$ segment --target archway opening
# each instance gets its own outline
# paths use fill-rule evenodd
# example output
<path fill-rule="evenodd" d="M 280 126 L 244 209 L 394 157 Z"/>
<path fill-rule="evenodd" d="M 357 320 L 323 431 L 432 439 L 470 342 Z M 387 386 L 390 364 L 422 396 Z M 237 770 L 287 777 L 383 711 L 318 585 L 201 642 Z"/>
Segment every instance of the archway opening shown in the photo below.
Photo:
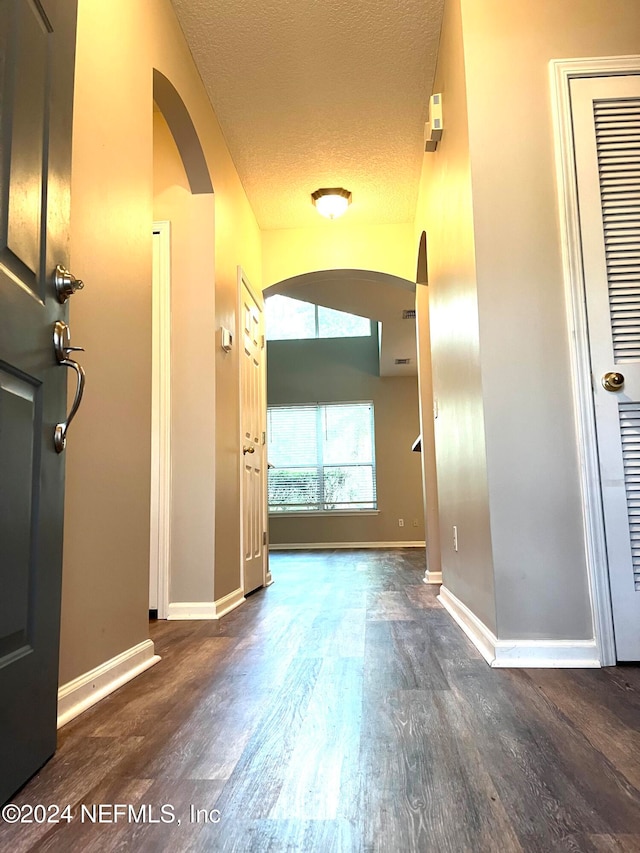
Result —
<path fill-rule="evenodd" d="M 213 187 L 206 160 L 197 132 L 187 108 L 178 92 L 170 81 L 158 69 L 153 69 L 153 99 L 163 116 L 172 135 L 188 180 L 191 193 L 195 195 L 200 194 L 213 193 Z"/>
<path fill-rule="evenodd" d="M 159 618 L 182 618 L 179 602 L 209 601 L 213 584 L 214 542 L 211 523 L 215 510 L 215 345 L 214 191 L 203 149 L 185 103 L 171 82 L 155 68 L 153 74 L 154 230 L 152 440 L 150 611 L 156 610 Z M 165 249 L 157 258 L 155 249 L 159 231 L 165 233 Z"/>
<path fill-rule="evenodd" d="M 277 487 L 279 477 L 290 489 L 281 501 L 272 487 L 270 499 L 270 543 L 274 549 L 297 547 L 322 548 L 357 547 L 424 547 L 424 512 L 422 498 L 422 469 L 419 455 L 411 450 L 419 431 L 415 309 L 415 282 L 386 273 L 360 269 L 334 269 L 307 273 L 273 284 L 263 291 L 267 302 L 267 400 L 271 418 L 269 461 L 276 466 L 271 475 Z M 308 313 L 304 335 L 285 327 L 277 340 L 269 332 L 269 299 L 275 296 L 297 302 L 303 308 L 291 310 L 291 318 Z M 304 434 L 314 456 L 297 467 L 304 470 L 304 482 L 295 484 L 296 460 L 286 460 L 286 440 L 278 441 L 274 429 L 284 430 L 289 417 L 293 426 L 309 422 L 309 428 L 295 428 L 297 436 Z M 349 322 L 334 315 L 353 316 L 369 321 L 368 333 L 357 323 L 358 334 L 337 335 L 336 329 L 351 329 Z M 367 458 L 366 412 L 358 407 L 371 408 L 373 459 Z M 368 481 L 372 467 L 375 471 L 374 496 L 358 491 L 360 482 Z M 279 307 L 281 320 L 284 302 Z M 308 439 L 313 426 L 313 441 Z"/>

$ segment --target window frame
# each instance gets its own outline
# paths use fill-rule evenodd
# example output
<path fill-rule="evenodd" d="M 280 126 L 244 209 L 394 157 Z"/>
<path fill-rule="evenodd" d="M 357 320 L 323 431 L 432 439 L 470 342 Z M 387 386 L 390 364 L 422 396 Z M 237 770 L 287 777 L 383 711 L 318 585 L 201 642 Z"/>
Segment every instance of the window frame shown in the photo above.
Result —
<path fill-rule="evenodd" d="M 377 470 L 375 432 L 375 409 L 373 400 L 357 400 L 355 401 L 322 401 L 307 403 L 284 403 L 267 405 L 267 425 L 269 421 L 269 411 L 275 409 L 315 409 L 316 447 L 316 462 L 314 466 L 307 464 L 282 466 L 291 469 L 308 469 L 313 467 L 318 472 L 319 492 L 318 509 L 312 509 L 304 505 L 299 509 L 275 509 L 266 496 L 269 517 L 280 517 L 305 516 L 309 517 L 328 516 L 355 516 L 378 515 L 380 511 L 378 505 Z M 368 406 L 370 411 L 371 462 L 346 462 L 324 465 L 322 433 L 323 429 L 323 411 L 327 408 L 342 406 Z M 371 468 L 372 474 L 373 500 L 368 501 L 372 506 L 359 509 L 347 506 L 337 509 L 325 509 L 325 478 L 324 473 L 326 468 L 341 467 Z M 268 490 L 269 469 L 267 475 L 267 494 Z M 267 449 L 269 442 L 269 437 L 267 432 Z M 365 503 L 365 501 L 353 502 L 356 503 Z"/>
<path fill-rule="evenodd" d="M 265 301 L 265 339 L 267 343 L 274 342 L 300 341 L 321 340 L 351 340 L 371 338 L 375 333 L 376 322 L 370 318 L 339 309 L 334 309 L 301 299 L 283 294 L 275 294 L 271 297 L 268 297 Z M 314 335 L 309 337 L 288 337 L 286 338 L 269 336 L 269 325 L 266 312 L 269 299 L 277 296 L 311 306 L 314 310 L 313 322 L 314 324 Z M 363 320 L 367 321 L 369 325 L 369 330 L 368 334 L 345 335 L 330 335 L 326 336 L 320 334 L 320 319 L 319 315 L 320 309 L 325 309 L 329 311 L 333 311 Z"/>

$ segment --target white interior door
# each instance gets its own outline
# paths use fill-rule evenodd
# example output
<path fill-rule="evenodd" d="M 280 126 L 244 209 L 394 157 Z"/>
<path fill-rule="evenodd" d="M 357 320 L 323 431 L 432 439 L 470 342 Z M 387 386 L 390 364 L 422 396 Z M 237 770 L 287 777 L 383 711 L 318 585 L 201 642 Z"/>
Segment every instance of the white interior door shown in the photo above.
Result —
<path fill-rule="evenodd" d="M 598 449 L 617 660 L 640 661 L 640 75 L 578 78 L 571 81 L 571 97 L 583 257 Z M 618 373 L 625 378 L 618 390 Z"/>
<path fill-rule="evenodd" d="M 239 270 L 239 303 L 238 322 L 241 342 L 240 363 L 240 394 L 241 521 L 241 535 L 243 591 L 246 594 L 266 584 L 267 555 L 266 496 L 266 392 L 264 313 L 263 298 L 253 292 L 243 273 Z"/>

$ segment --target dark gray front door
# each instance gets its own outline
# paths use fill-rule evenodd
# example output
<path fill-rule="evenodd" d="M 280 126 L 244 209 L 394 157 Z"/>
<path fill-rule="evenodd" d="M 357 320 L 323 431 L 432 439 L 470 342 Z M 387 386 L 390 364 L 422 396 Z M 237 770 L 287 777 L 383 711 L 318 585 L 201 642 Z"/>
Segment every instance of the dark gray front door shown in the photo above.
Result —
<path fill-rule="evenodd" d="M 64 453 L 56 454 L 53 438 L 55 425 L 65 419 L 66 369 L 57 364 L 53 346 L 54 322 L 65 318 L 66 309 L 56 298 L 51 277 L 56 264 L 67 265 L 72 105 L 76 15 L 76 0 L 0 0 L 0 803 L 5 801 L 55 752 L 61 576 L 64 469 Z"/>

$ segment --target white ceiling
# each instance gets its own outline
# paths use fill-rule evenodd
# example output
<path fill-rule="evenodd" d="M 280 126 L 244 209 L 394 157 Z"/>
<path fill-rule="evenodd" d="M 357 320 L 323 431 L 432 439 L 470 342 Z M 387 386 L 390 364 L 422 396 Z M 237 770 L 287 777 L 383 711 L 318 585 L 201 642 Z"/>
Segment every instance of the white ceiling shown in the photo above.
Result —
<path fill-rule="evenodd" d="M 321 219 L 311 204 L 310 193 L 320 187 L 343 186 L 353 192 L 353 202 L 345 216 L 359 223 L 396 223 L 413 221 L 423 150 L 423 131 L 435 68 L 443 0 L 172 0 L 261 229 L 273 229 L 317 225 Z"/>

